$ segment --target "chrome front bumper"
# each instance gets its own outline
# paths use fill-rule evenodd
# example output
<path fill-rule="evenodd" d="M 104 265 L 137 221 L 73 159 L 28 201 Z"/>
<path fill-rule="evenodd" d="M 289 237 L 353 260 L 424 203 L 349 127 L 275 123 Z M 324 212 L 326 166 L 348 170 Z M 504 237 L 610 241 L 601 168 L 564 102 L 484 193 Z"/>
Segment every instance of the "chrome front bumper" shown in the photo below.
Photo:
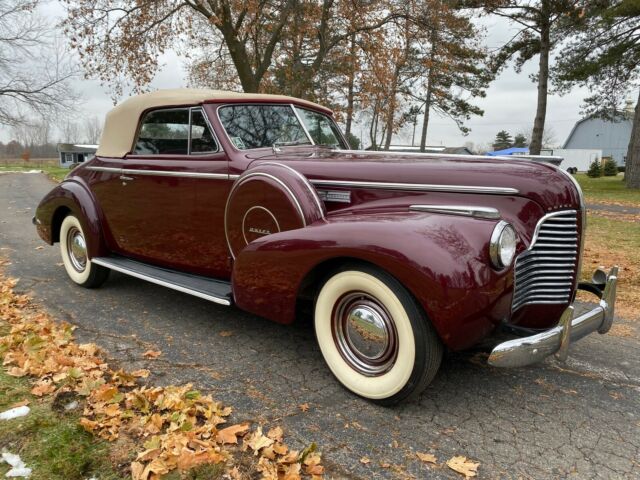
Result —
<path fill-rule="evenodd" d="M 539 362 L 550 355 L 555 354 L 558 359 L 562 361 L 566 360 L 570 343 L 578 340 L 595 331 L 603 334 L 608 332 L 613 323 L 618 267 L 613 267 L 607 276 L 599 306 L 573 319 L 574 306 L 570 305 L 563 313 L 556 327 L 538 334 L 508 341 L 501 343 L 494 348 L 488 360 L 489 365 L 499 367 L 520 367 Z"/>

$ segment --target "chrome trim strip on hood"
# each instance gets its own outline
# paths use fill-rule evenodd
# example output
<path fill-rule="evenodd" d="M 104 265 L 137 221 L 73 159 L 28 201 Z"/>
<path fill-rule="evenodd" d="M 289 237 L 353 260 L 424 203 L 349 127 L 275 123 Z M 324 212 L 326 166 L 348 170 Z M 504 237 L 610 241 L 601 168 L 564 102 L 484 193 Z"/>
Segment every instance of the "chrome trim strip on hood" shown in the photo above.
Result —
<path fill-rule="evenodd" d="M 360 181 L 327 180 L 314 179 L 310 179 L 311 183 L 318 186 L 329 187 L 342 187 L 367 188 L 393 190 L 430 191 L 465 193 L 478 193 L 508 195 L 517 195 L 519 191 L 518 189 L 507 187 L 479 186 L 449 185 L 427 184 L 399 183 Z"/>
<path fill-rule="evenodd" d="M 440 213 L 473 217 L 487 219 L 500 219 L 500 214 L 498 210 L 492 207 L 472 206 L 437 205 L 412 205 L 408 208 L 413 211 L 421 211 L 435 213 Z"/>

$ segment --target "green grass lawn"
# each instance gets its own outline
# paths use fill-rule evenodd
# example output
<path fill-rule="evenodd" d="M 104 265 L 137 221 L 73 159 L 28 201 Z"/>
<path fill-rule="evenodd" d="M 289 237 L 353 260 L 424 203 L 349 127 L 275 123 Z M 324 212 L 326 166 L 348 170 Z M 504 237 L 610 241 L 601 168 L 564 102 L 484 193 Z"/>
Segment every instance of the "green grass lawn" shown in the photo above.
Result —
<path fill-rule="evenodd" d="M 627 189 L 623 180 L 622 173 L 615 177 L 609 177 L 591 178 L 582 172 L 574 175 L 583 190 L 587 202 L 595 202 L 618 203 L 640 207 L 640 190 L 636 189 Z"/>
<path fill-rule="evenodd" d="M 44 163 L 39 165 L 34 163 L 33 165 L 29 164 L 14 164 L 10 163 L 8 164 L 0 163 L 0 172 L 5 171 L 18 171 L 41 170 L 47 174 L 53 181 L 60 182 L 68 174 L 70 170 L 69 168 L 61 167 L 56 164 Z"/>

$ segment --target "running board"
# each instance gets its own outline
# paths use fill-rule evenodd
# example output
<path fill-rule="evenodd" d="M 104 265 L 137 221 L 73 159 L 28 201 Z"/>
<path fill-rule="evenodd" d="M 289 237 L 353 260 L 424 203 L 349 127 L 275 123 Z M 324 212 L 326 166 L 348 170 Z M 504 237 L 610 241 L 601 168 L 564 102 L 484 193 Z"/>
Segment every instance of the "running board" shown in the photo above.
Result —
<path fill-rule="evenodd" d="M 119 256 L 111 256 L 109 257 L 96 257 L 91 259 L 92 263 L 147 281 L 220 304 L 230 306 L 232 302 L 231 283 L 202 276 L 188 274 L 154 266 Z"/>

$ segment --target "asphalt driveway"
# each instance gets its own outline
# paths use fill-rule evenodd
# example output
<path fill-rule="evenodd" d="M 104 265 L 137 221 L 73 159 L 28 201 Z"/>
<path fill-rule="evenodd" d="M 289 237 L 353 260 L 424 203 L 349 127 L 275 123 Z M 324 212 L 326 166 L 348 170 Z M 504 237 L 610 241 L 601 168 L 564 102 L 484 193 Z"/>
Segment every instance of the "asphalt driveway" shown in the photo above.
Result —
<path fill-rule="evenodd" d="M 446 467 L 421 464 L 415 452 L 434 453 L 441 465 L 452 456 L 463 455 L 480 462 L 479 478 L 640 478 L 640 343 L 635 323 L 627 322 L 629 336 L 593 335 L 572 346 L 569 362 L 560 364 L 550 359 L 538 366 L 505 371 L 487 366 L 482 352 L 449 355 L 435 380 L 418 401 L 390 409 L 376 406 L 346 392 L 326 369 L 309 324 L 302 322 L 286 327 L 225 307 L 113 272 L 108 282 L 97 291 L 75 287 L 64 273 L 57 247 L 43 245 L 30 221 L 38 201 L 54 185 L 42 174 L 0 174 L 0 255 L 8 258 L 7 274 L 21 278 L 17 288 L 30 294 L 53 314 L 78 326 L 77 335 L 82 341 L 94 341 L 105 349 L 111 360 L 129 368 L 149 367 L 154 373 L 150 380 L 157 383 L 193 383 L 196 387 L 233 406 L 235 419 L 282 425 L 292 447 L 302 447 L 315 440 L 323 453 L 330 478 L 462 478 Z M 151 347 L 164 352 L 157 360 L 145 360 L 141 354 Z M 310 407 L 305 413 L 299 406 L 306 403 Z M 364 456 L 372 461 L 361 463 Z"/>

